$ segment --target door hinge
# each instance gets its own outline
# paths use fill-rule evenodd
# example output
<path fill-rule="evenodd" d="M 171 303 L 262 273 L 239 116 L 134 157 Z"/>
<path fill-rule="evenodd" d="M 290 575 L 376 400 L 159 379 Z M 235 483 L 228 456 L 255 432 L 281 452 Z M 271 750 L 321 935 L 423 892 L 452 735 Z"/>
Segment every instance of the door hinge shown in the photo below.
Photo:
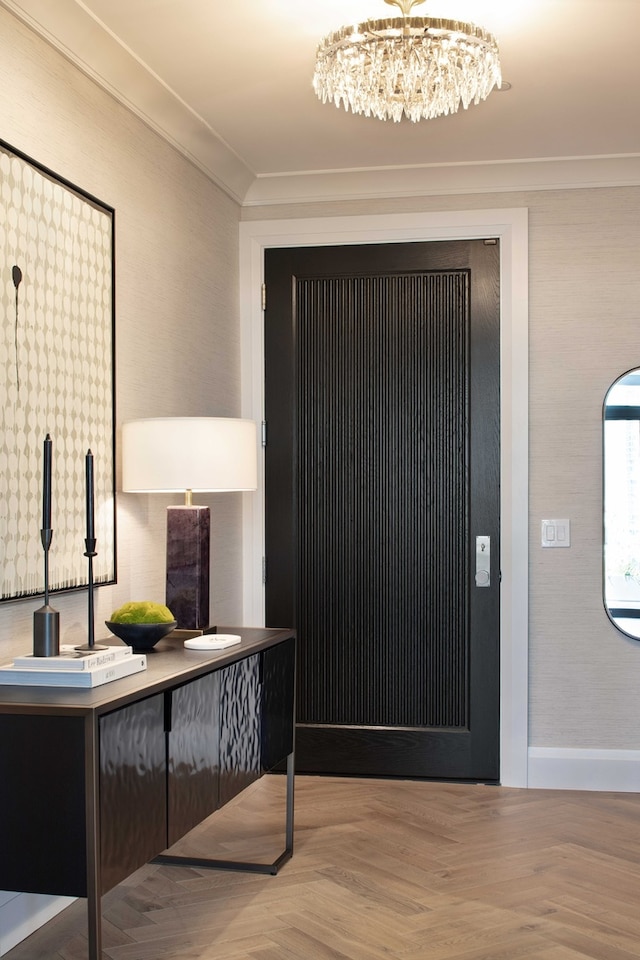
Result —
<path fill-rule="evenodd" d="M 261 308 L 263 312 L 266 311 L 266 296 L 267 298 L 266 290 L 266 283 L 263 282 L 261 285 Z"/>
<path fill-rule="evenodd" d="M 267 562 L 266 557 L 262 557 L 262 581 L 263 585 L 267 583 Z"/>
<path fill-rule="evenodd" d="M 263 448 L 267 446 L 267 421 L 263 420 L 261 424 L 261 443 Z"/>

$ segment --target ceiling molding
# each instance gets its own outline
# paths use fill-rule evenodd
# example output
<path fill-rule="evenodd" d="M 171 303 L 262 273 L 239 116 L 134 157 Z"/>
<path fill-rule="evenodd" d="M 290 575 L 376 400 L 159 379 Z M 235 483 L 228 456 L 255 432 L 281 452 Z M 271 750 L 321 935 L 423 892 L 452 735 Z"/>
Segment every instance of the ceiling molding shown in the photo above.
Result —
<path fill-rule="evenodd" d="M 80 3 L 75 0 L 0 0 L 0 4 L 46 41 L 85 74 L 186 157 L 237 202 L 241 204 L 255 174 L 200 116 L 196 113 Z M 90 51 L 91 63 L 84 57 L 81 51 Z"/>
<path fill-rule="evenodd" d="M 265 206 L 269 205 L 421 196 L 530 191 L 640 185 L 640 154 L 630 156 L 567 158 L 460 164 L 440 164 L 398 168 L 291 173 L 275 176 L 257 176 L 245 195 L 243 206 Z"/>

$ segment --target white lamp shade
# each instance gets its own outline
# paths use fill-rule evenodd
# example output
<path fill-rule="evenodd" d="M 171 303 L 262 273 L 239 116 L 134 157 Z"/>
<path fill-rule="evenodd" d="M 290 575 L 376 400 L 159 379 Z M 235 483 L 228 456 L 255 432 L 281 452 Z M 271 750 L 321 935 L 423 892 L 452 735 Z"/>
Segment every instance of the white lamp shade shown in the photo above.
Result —
<path fill-rule="evenodd" d="M 230 418 L 176 418 L 141 419 L 124 423 L 122 429 L 122 488 L 124 492 L 244 491 L 257 489 L 257 433 L 255 421 Z"/>

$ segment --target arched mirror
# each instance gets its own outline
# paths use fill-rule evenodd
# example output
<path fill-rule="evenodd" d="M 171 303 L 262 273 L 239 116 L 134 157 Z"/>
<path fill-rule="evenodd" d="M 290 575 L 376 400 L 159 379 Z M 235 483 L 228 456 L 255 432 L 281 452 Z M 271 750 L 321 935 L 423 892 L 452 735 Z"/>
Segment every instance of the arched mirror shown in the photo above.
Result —
<path fill-rule="evenodd" d="M 625 634 L 635 639 L 640 639 L 640 368 L 627 372 L 612 384 L 605 397 L 603 409 L 604 517 L 604 546 L 603 595 L 605 608 L 612 622 Z"/>

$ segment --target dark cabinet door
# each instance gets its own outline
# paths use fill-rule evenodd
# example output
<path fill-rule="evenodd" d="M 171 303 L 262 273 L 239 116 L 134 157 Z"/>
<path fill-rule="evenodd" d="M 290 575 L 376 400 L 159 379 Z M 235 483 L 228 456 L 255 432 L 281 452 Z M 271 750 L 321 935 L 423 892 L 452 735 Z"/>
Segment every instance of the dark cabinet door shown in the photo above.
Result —
<path fill-rule="evenodd" d="M 107 891 L 166 848 L 167 840 L 165 717 L 165 694 L 159 694 L 100 717 L 100 800 L 102 892 Z"/>
<path fill-rule="evenodd" d="M 84 721 L 70 716 L 0 715 L 0 889 L 83 897 L 87 896 L 86 867 L 85 760 Z"/>
<path fill-rule="evenodd" d="M 220 782 L 219 801 L 221 807 L 261 775 L 260 728 L 260 655 L 258 654 L 232 664 L 220 671 Z"/>
<path fill-rule="evenodd" d="M 291 638 L 263 652 L 262 657 L 262 716 L 261 759 L 263 771 L 271 770 L 293 752 L 294 746 L 295 659 L 295 638 Z"/>
<path fill-rule="evenodd" d="M 220 675 L 213 673 L 178 688 L 167 694 L 168 710 L 168 845 L 171 845 L 217 809 L 219 792 L 220 694 Z"/>

